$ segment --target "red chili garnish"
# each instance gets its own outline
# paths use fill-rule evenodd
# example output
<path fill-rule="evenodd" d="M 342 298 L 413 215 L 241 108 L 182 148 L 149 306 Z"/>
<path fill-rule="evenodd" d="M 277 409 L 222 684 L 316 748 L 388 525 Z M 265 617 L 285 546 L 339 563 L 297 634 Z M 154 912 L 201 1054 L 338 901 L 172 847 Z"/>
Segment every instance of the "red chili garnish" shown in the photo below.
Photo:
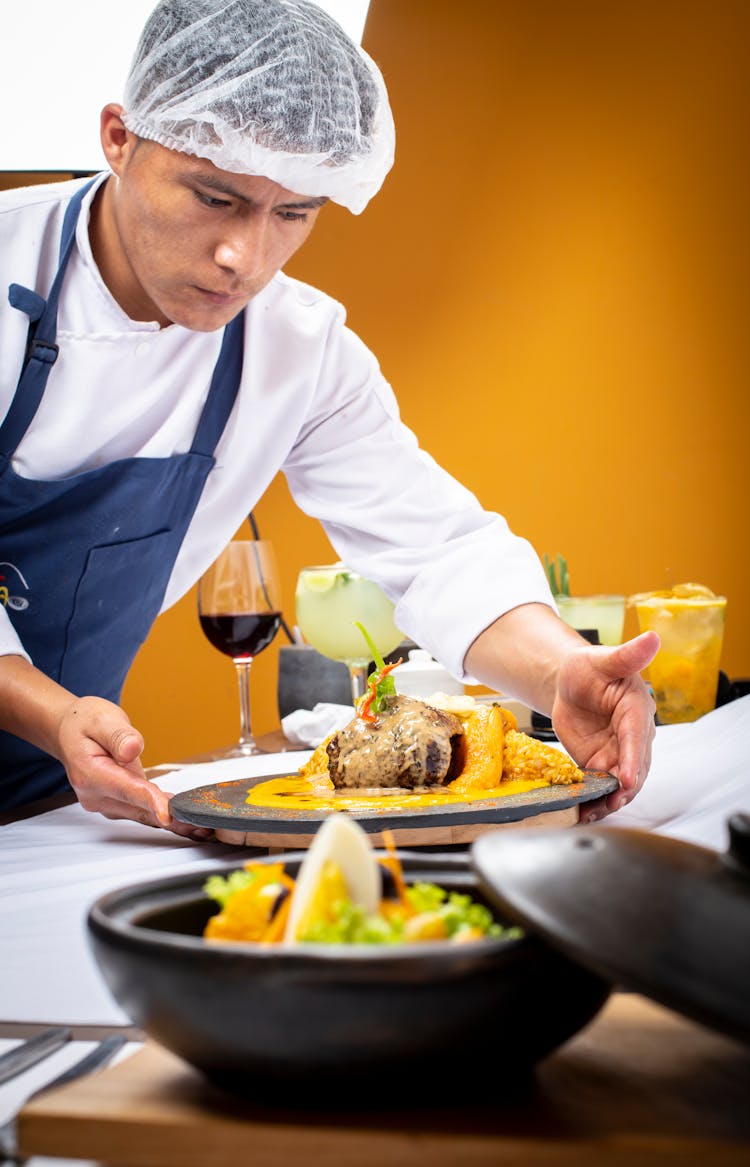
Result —
<path fill-rule="evenodd" d="M 382 682 L 392 670 L 402 663 L 402 657 L 397 661 L 387 664 L 380 670 L 372 674 L 368 680 L 368 692 L 363 698 L 358 711 L 358 716 L 363 720 L 369 723 L 376 722 L 376 716 L 371 707 L 378 696 L 378 689 Z"/>

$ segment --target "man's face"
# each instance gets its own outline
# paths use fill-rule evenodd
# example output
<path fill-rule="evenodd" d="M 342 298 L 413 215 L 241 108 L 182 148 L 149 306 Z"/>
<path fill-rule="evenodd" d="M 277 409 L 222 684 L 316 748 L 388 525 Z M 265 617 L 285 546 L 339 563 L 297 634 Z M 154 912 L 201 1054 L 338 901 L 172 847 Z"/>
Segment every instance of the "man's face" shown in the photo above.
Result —
<path fill-rule="evenodd" d="M 262 290 L 308 237 L 324 199 L 300 196 L 263 177 L 240 175 L 220 170 L 211 163 L 125 134 L 119 154 L 108 157 L 116 178 L 108 180 L 93 212 L 91 232 L 93 251 L 103 277 L 114 297 L 132 319 L 178 324 L 197 331 L 216 331 L 237 315 L 252 297 Z"/>

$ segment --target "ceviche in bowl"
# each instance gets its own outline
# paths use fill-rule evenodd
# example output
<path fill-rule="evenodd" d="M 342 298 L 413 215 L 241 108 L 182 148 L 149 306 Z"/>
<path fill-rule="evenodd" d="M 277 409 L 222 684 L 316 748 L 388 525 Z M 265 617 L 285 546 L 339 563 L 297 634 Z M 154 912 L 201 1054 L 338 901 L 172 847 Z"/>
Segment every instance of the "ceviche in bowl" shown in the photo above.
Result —
<path fill-rule="evenodd" d="M 390 832 L 384 832 L 387 850 L 379 856 L 372 848 L 368 835 L 357 822 L 339 811 L 323 822 L 294 879 L 285 869 L 285 862 L 248 862 L 226 875 L 210 875 L 203 886 L 206 894 L 220 909 L 208 919 L 203 934 L 209 941 L 297 944 L 393 945 L 435 942 L 462 944 L 496 938 L 515 939 L 522 935 L 521 929 L 501 924 L 487 905 L 466 892 L 425 880 L 407 880 Z"/>
<path fill-rule="evenodd" d="M 122 888 L 99 897 L 88 913 L 89 938 L 104 980 L 118 1003 L 146 1035 L 194 1066 L 221 1088 L 268 1102 L 363 1106 L 445 1102 L 446 1089 L 456 1098 L 501 1089 L 502 1080 L 515 1080 L 591 1020 L 609 995 L 610 985 L 498 914 L 481 890 L 468 852 L 375 851 L 357 822 L 344 814 L 327 817 L 307 851 L 248 857 Z"/>

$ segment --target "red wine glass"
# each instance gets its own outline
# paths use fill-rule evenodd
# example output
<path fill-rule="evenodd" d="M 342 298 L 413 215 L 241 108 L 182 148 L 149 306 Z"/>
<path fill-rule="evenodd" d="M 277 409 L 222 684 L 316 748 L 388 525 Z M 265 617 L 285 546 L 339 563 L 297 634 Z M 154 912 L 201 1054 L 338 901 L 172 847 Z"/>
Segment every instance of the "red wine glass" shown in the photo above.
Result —
<path fill-rule="evenodd" d="M 236 746 L 223 753 L 223 757 L 239 757 L 265 753 L 254 740 L 251 725 L 249 680 L 252 662 L 255 656 L 271 643 L 281 624 L 279 576 L 274 548 L 268 540 L 236 541 L 230 543 L 201 578 L 198 587 L 198 611 L 201 628 L 212 645 L 233 660 L 238 675 L 240 706 L 240 737 Z"/>

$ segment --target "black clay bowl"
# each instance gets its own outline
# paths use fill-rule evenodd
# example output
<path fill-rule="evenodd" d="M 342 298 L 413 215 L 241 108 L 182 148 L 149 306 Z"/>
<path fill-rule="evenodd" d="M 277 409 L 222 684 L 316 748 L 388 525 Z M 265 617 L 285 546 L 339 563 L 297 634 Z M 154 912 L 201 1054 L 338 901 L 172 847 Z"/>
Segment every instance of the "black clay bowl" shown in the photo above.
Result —
<path fill-rule="evenodd" d="M 443 1101 L 460 1095 L 463 1084 L 475 1095 L 479 1079 L 515 1081 L 596 1015 L 610 992 L 607 984 L 530 935 L 453 946 L 436 942 L 397 946 L 281 946 L 204 942 L 201 931 L 216 907 L 201 891 L 208 874 L 226 874 L 240 865 L 235 862 L 121 889 L 101 897 L 88 915 L 89 934 L 102 974 L 116 1000 L 146 1034 L 203 1072 L 212 1082 L 233 1092 L 289 1101 L 290 1089 L 306 1100 L 395 1105 L 404 1094 L 412 1103 L 421 1093 Z M 407 882 L 425 880 L 482 897 L 466 854 L 400 855 Z M 284 855 L 286 870 L 294 877 L 305 854 L 297 852 Z"/>

